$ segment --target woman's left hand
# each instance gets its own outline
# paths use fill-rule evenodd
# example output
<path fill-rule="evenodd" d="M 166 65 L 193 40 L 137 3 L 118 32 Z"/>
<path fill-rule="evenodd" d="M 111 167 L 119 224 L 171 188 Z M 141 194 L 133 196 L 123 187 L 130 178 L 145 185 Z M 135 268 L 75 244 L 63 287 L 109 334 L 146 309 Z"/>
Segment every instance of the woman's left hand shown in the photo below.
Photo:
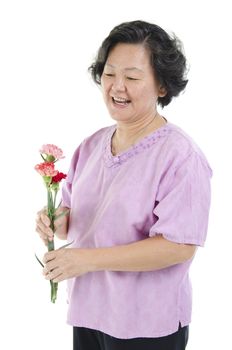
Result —
<path fill-rule="evenodd" d="M 44 256 L 43 260 L 45 264 L 43 271 L 45 278 L 49 280 L 53 280 L 53 282 L 58 282 L 74 277 L 78 277 L 86 273 L 90 272 L 90 257 L 91 255 L 89 249 L 67 248 L 65 249 L 60 249 L 47 252 Z"/>

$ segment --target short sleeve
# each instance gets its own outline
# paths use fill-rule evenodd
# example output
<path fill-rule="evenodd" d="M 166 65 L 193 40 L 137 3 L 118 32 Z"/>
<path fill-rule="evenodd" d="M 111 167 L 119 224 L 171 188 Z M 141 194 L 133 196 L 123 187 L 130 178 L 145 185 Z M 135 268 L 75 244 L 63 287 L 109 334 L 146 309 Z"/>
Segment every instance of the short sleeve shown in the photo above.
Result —
<path fill-rule="evenodd" d="M 80 156 L 81 144 L 76 150 L 72 158 L 69 170 L 66 178 L 63 184 L 62 191 L 62 201 L 61 205 L 64 207 L 72 208 L 71 207 L 71 199 L 72 189 L 72 185 L 76 170 L 78 162 Z"/>
<path fill-rule="evenodd" d="M 168 240 L 178 243 L 192 244 L 202 246 L 204 245 L 207 233 L 208 221 L 210 205 L 211 191 L 210 179 L 213 174 L 206 160 L 196 152 L 192 152 L 178 167 L 171 171 L 171 176 L 165 176 L 158 189 L 156 204 L 153 212 L 156 218 L 156 223 L 149 229 L 149 237 L 154 236 L 157 234 L 161 234 Z"/>

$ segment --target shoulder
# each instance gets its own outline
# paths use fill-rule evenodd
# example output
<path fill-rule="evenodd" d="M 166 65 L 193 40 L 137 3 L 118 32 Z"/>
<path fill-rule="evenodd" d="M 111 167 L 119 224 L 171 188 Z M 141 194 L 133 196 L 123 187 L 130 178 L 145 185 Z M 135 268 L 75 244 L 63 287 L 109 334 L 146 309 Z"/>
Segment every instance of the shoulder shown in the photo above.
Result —
<path fill-rule="evenodd" d="M 78 166 L 80 168 L 85 164 L 89 157 L 93 152 L 97 153 L 98 151 L 102 149 L 103 141 L 104 143 L 107 138 L 107 137 L 114 128 L 115 127 L 113 124 L 112 126 L 104 127 L 96 131 L 85 138 L 82 141 L 74 151 L 71 160 L 68 178 L 72 176 L 75 172 Z"/>
<path fill-rule="evenodd" d="M 195 152 L 204 157 L 204 155 L 201 149 L 200 148 L 190 135 L 186 133 L 183 129 L 176 125 L 172 123 L 168 123 L 169 135 L 169 136 L 167 140 L 167 146 L 171 146 L 174 150 L 178 150 L 180 152 L 177 152 L 183 154 L 187 155 L 190 153 Z"/>
<path fill-rule="evenodd" d="M 99 129 L 85 138 L 83 141 L 83 144 L 86 145 L 95 145 L 104 140 L 105 140 L 105 136 L 106 138 L 115 127 L 115 125 L 110 125 L 112 126 L 107 126 L 100 129 Z"/>
<path fill-rule="evenodd" d="M 177 167 L 182 165 L 180 164 L 192 162 L 194 158 L 196 162 L 201 163 L 206 168 L 211 175 L 212 171 L 206 156 L 200 147 L 190 135 L 178 126 L 172 123 L 167 124 L 169 132 L 168 136 L 165 141 L 163 146 L 167 155 L 167 158 L 174 163 Z"/>
<path fill-rule="evenodd" d="M 104 143 L 110 135 L 112 131 L 115 127 L 115 125 L 111 125 L 111 126 L 104 127 L 85 137 L 75 150 L 73 155 L 72 160 L 75 163 L 81 159 L 79 158 L 87 157 L 92 151 L 96 151 L 100 147 L 101 148 Z"/>
<path fill-rule="evenodd" d="M 85 137 L 80 144 L 79 144 L 74 153 L 79 153 L 83 151 L 83 149 L 90 147 L 93 147 L 99 144 L 99 142 L 104 141 L 105 139 L 115 127 L 115 125 L 111 125 L 111 126 L 104 127 Z"/>

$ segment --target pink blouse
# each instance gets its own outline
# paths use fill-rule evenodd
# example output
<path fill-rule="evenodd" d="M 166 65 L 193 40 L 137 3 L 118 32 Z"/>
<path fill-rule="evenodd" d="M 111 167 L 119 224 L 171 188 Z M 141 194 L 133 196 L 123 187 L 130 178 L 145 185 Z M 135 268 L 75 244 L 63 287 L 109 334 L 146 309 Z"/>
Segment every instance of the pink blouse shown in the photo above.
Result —
<path fill-rule="evenodd" d="M 178 243 L 186 243 L 203 246 L 206 238 L 210 200 L 210 180 L 212 172 L 203 153 L 190 137 L 177 126 L 169 123 L 150 134 L 121 154 L 113 156 L 111 150 L 111 139 L 117 125 L 103 128 L 84 140 L 74 153 L 68 175 L 63 187 L 63 205 L 71 208 L 68 236 L 68 241 L 74 241 L 71 247 L 82 248 L 90 248 L 107 247 L 127 244 L 160 234 L 168 240 Z M 68 280 L 68 323 L 74 326 L 86 327 L 99 330 L 117 338 L 162 337 L 178 330 L 179 321 L 183 327 L 191 322 L 192 295 L 189 269 L 192 259 L 183 263 L 159 270 L 140 272 L 101 271 L 88 273 L 79 277 Z"/>

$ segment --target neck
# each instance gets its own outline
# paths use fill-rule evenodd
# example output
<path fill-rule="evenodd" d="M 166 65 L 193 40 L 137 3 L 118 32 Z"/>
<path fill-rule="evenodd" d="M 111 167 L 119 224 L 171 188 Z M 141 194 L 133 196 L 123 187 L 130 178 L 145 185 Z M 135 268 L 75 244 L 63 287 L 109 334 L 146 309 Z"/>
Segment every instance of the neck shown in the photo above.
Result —
<path fill-rule="evenodd" d="M 161 117 L 156 111 L 156 114 L 145 119 L 132 123 L 128 124 L 124 123 L 118 123 L 116 131 L 112 139 L 112 153 L 116 154 L 121 152 L 128 148 L 153 131 L 164 125 L 166 122 L 163 117 Z"/>

